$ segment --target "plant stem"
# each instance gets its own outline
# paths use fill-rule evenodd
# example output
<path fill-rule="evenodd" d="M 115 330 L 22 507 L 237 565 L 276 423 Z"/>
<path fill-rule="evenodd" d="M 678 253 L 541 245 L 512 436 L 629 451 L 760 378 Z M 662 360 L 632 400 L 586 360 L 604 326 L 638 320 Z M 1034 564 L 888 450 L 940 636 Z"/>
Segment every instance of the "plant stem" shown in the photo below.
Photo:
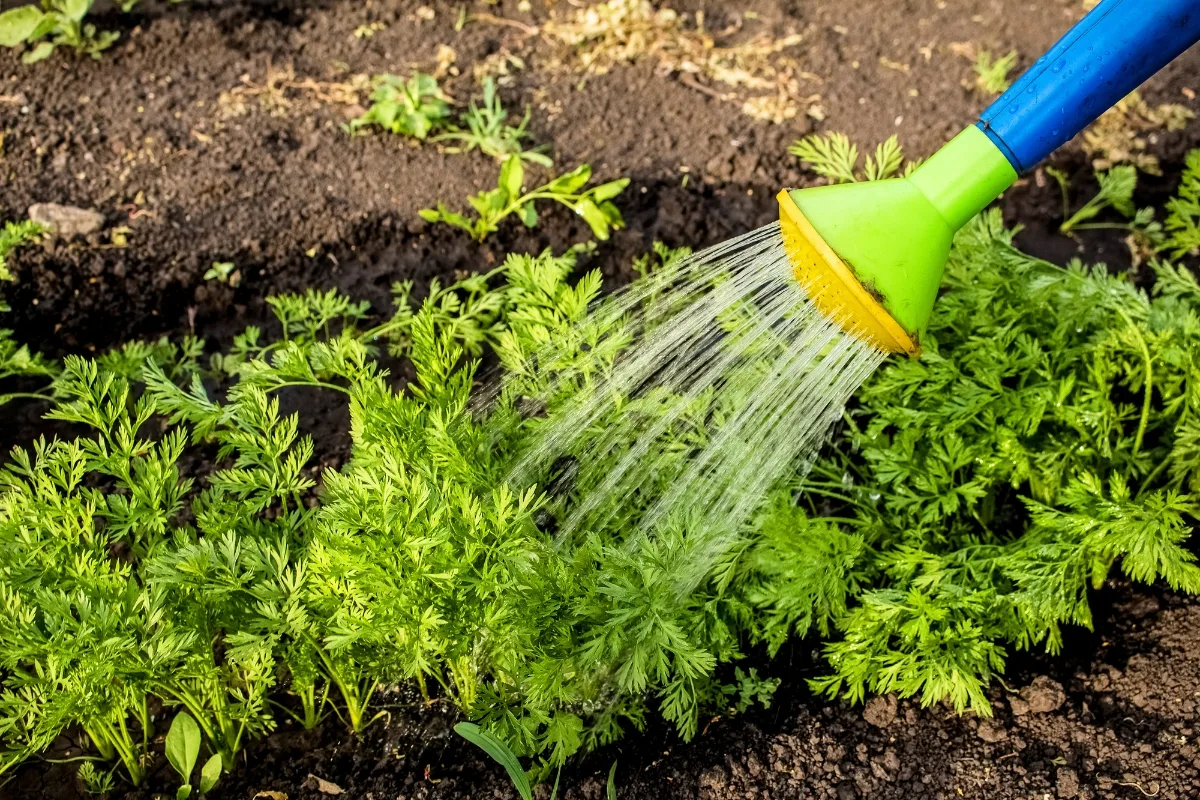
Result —
<path fill-rule="evenodd" d="M 1141 483 L 1135 494 L 1135 499 L 1140 498 L 1141 495 L 1162 472 L 1168 464 L 1168 458 L 1163 458 L 1162 460 Z"/>
<path fill-rule="evenodd" d="M 1117 312 L 1130 327 L 1136 337 L 1142 352 L 1145 371 L 1144 379 L 1145 387 L 1141 415 L 1133 447 L 1133 456 L 1137 456 L 1141 449 L 1148 424 L 1152 403 L 1153 377 L 1153 361 L 1147 345 L 1140 331 L 1126 312 L 1120 308 L 1115 308 Z"/>

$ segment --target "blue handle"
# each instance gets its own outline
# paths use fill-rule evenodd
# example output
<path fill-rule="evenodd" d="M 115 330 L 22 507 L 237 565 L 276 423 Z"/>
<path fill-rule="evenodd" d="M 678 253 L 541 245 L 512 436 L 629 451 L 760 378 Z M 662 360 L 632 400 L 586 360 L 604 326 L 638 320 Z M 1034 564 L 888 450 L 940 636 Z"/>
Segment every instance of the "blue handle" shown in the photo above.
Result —
<path fill-rule="evenodd" d="M 1103 0 L 982 114 L 978 125 L 1001 150 L 1018 173 L 1031 168 L 1200 39 L 1200 0 Z"/>

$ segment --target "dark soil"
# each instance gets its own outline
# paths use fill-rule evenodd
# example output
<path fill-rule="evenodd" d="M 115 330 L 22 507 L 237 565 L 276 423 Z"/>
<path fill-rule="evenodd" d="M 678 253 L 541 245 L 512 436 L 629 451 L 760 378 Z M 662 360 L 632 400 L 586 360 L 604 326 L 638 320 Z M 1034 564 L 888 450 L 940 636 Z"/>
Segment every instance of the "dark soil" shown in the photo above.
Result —
<path fill-rule="evenodd" d="M 472 92 L 471 64 L 508 50 L 527 62 L 501 90 L 508 106 L 533 105 L 532 132 L 565 168 L 589 161 L 601 179 L 633 178 L 620 204 L 629 226 L 585 260 L 616 284 L 630 278 L 629 262 L 656 240 L 699 248 L 774 220 L 776 190 L 811 182 L 785 147 L 811 129 L 840 130 L 867 146 L 898 132 L 910 156 L 925 156 L 974 117 L 987 101 L 964 86 L 972 68 L 950 45 L 968 41 L 1001 53 L 1016 47 L 1025 66 L 1082 14 L 1078 0 L 884 0 L 864 5 L 825 0 L 680 1 L 682 11 L 703 7 L 714 30 L 743 11 L 757 12 L 747 30 L 804 34 L 798 51 L 828 117 L 821 123 L 802 116 L 781 125 L 753 121 L 728 104 L 642 62 L 586 79 L 550 69 L 552 46 L 518 26 L 474 21 L 455 33 L 458 4 L 435 3 L 432 21 L 411 0 L 232 0 L 157 7 L 99 21 L 123 33 L 118 47 L 97 62 L 60 56 L 30 68 L 0 51 L 0 220 L 22 218 L 36 201 L 95 208 L 105 216 L 105 230 L 87 239 L 20 251 L 13 260 L 18 282 L 4 291 L 14 309 L 5 321 L 23 342 L 52 355 L 100 350 L 127 339 L 194 332 L 219 342 L 264 317 L 263 298 L 279 291 L 335 287 L 386 310 L 393 281 L 411 279 L 418 285 L 493 266 L 508 252 L 563 248 L 590 238 L 585 225 L 564 210 L 553 211 L 532 233 L 513 224 L 478 247 L 457 231 L 421 222 L 416 212 L 441 200 L 453 205 L 495 182 L 496 163 L 483 155 L 451 155 L 385 135 L 348 138 L 339 126 L 362 109 L 336 102 L 330 87 L 352 74 L 434 69 L 439 44 L 452 45 L 461 74 L 443 84 L 460 101 Z M 1011 692 L 997 685 L 991 722 L 884 698 L 861 708 L 812 698 L 801 679 L 818 671 L 806 642 L 759 668 L 786 680 L 770 711 L 713 720 L 690 745 L 655 727 L 571 768 L 563 777 L 568 798 L 601 798 L 608 766 L 617 758 L 620 798 L 858 797 L 862 798 L 1200 797 L 1200 604 L 1159 591 L 1119 585 L 1097 593 L 1097 633 L 1079 632 L 1061 658 L 1020 658 L 1009 673 Z M 451 733 L 454 716 L 440 707 L 424 708 L 402 693 L 390 698 L 390 715 L 355 741 L 334 718 L 310 734 L 286 728 L 248 749 L 246 760 L 211 796 L 246 799 L 268 789 L 295 798 L 330 797 L 312 775 L 335 784 L 355 799 L 514 797 L 498 769 Z M 1059 263 L 1077 255 L 1126 269 L 1131 259 L 1120 235 L 1099 233 L 1072 240 L 1055 234 L 1061 211 L 1058 187 L 1040 171 L 1022 180 L 1003 200 L 1007 221 L 1026 225 L 1020 246 Z M 20 798 L 78 796 L 73 765 L 29 764 L 0 794 Z M 1167 177 L 1142 181 L 1142 204 L 1160 203 L 1173 188 L 1184 152 L 1200 143 L 1200 125 L 1152 141 Z M 1195 106 L 1200 53 L 1193 50 L 1146 86 L 1145 98 Z M 304 393 L 286 399 L 324 443 L 345 429 L 344 410 Z M 6 406 L 0 440 L 17 443 L 45 429 L 37 403 Z M 533 25 L 550 13 L 540 0 L 526 13 L 506 0 L 469 9 Z M 1079 197 L 1087 197 L 1090 169 L 1077 146 L 1068 146 L 1054 162 L 1077 177 Z M 202 278 L 214 261 L 233 261 L 242 277 L 236 289 Z M 354 30 L 373 21 L 387 24 L 370 38 L 355 38 Z M 291 85 L 263 92 L 270 75 L 286 74 Z M 127 247 L 114 246 L 112 232 L 127 227 Z M 151 790 L 174 786 L 164 773 L 151 782 Z"/>

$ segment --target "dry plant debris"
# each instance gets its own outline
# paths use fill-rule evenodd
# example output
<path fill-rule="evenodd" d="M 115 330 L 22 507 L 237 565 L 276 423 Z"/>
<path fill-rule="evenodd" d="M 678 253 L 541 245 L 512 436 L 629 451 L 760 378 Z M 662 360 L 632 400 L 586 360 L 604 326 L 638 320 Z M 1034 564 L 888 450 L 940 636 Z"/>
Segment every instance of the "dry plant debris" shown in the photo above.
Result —
<path fill-rule="evenodd" d="M 544 24 L 540 32 L 551 41 L 571 48 L 571 55 L 556 62 L 561 66 L 570 60 L 588 74 L 604 74 L 619 64 L 653 59 L 662 73 L 679 73 L 687 85 L 719 99 L 739 103 L 746 114 L 778 123 L 794 117 L 815 104 L 819 97 L 801 92 L 801 82 L 818 82 L 820 78 L 801 69 L 797 60 L 783 53 L 803 40 L 800 34 L 790 34 L 778 39 L 762 34 L 735 45 L 720 46 L 716 42 L 741 31 L 742 21 L 716 34 L 706 32 L 702 10 L 690 15 L 666 8 L 656 9 L 646 0 L 610 0 L 572 13 L 566 20 L 553 19 Z M 733 89 L 751 91 L 719 91 L 696 81 L 694 75 Z"/>
<path fill-rule="evenodd" d="M 1083 151 L 1091 157 L 1094 168 L 1098 170 L 1107 169 L 1117 164 L 1131 164 L 1144 173 L 1162 175 L 1157 157 L 1147 152 L 1148 138 L 1158 131 L 1181 131 L 1196 115 L 1183 105 L 1171 104 L 1149 105 L 1136 90 L 1099 118 L 1083 135 Z"/>
<path fill-rule="evenodd" d="M 254 103 L 261 110 L 273 116 L 286 116 L 298 101 L 305 99 L 312 105 L 326 104 L 352 106 L 358 105 L 363 94 L 371 89 L 371 77 L 364 74 L 350 75 L 346 81 L 336 82 L 319 81 L 311 78 L 298 78 L 293 65 L 278 69 L 268 62 L 264 82 L 258 83 L 247 73 L 240 77 L 241 84 L 221 93 L 218 99 L 218 106 L 224 119 L 246 116 Z"/>

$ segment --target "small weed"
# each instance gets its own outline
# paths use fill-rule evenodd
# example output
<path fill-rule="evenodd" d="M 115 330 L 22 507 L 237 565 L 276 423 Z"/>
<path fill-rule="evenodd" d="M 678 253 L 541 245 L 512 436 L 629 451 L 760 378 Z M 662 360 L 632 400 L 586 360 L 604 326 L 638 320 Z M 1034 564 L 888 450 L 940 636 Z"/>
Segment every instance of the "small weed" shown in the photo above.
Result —
<path fill-rule="evenodd" d="M 976 74 L 975 87 L 984 93 L 997 95 L 1006 91 L 1012 84 L 1009 74 L 1016 64 L 1018 57 L 1018 53 L 1015 49 L 1002 56 L 993 60 L 992 54 L 986 50 L 980 50 L 977 54 L 973 68 Z"/>
<path fill-rule="evenodd" d="M 82 54 L 97 58 L 120 37 L 116 32 L 98 31 L 94 24 L 82 22 L 92 7 L 92 0 L 41 0 L 40 8 L 36 5 L 23 5 L 0 13 L 0 46 L 13 47 L 25 44 L 32 46 L 21 58 L 24 63 L 31 64 L 49 57 L 57 47 L 69 47 Z"/>
<path fill-rule="evenodd" d="M 236 288 L 240 283 L 241 276 L 239 271 L 237 271 L 233 262 L 213 262 L 212 266 L 206 272 L 203 276 L 205 280 L 213 280 Z"/>
<path fill-rule="evenodd" d="M 441 202 L 435 209 L 420 210 L 421 217 L 431 223 L 441 222 L 460 228 L 480 242 L 497 229 L 501 220 L 517 212 L 525 227 L 534 228 L 539 220 L 535 205 L 538 200 L 552 200 L 570 208 L 587 222 L 597 239 L 608 240 L 611 229 L 621 229 L 624 224 L 620 211 L 611 201 L 630 183 L 626 177 L 583 190 L 591 177 L 591 167 L 585 164 L 528 192 L 523 191 L 524 170 L 520 156 L 511 155 L 504 162 L 496 188 L 471 196 L 470 201 L 478 216 L 474 219 L 447 209 Z"/>
<path fill-rule="evenodd" d="M 423 141 L 436 129 L 444 126 L 449 118 L 449 106 L 434 77 L 417 71 L 406 80 L 389 73 L 376 77 L 371 97 L 372 105 L 365 114 L 349 123 L 347 130 L 353 134 L 368 126 L 377 125 L 393 133 L 404 135 Z"/>
<path fill-rule="evenodd" d="M 202 737 L 199 725 L 187 712 L 179 712 L 173 720 L 165 740 L 165 752 L 170 764 L 180 776 L 183 782 L 176 792 L 176 800 L 187 800 L 192 792 L 191 777 L 198 758 Z M 205 794 L 216 784 L 222 772 L 222 758 L 220 754 L 213 754 L 201 768 L 199 787 L 200 794 Z"/>
<path fill-rule="evenodd" d="M 90 795 L 105 796 L 114 789 L 114 780 L 111 772 L 102 771 L 97 769 L 92 761 L 84 761 L 77 770 L 77 775 L 86 793 Z"/>
<path fill-rule="evenodd" d="M 831 133 L 822 135 L 814 134 L 797 141 L 789 148 L 789 152 L 808 164 L 809 168 L 834 184 L 850 182 L 880 180 L 907 173 L 916 166 L 916 162 L 905 163 L 903 151 L 895 134 L 876 147 L 874 156 L 867 155 L 862 171 L 857 170 L 859 155 L 858 149 L 845 134 Z"/>
<path fill-rule="evenodd" d="M 507 125 L 508 113 L 503 107 L 496 93 L 494 80 L 488 76 L 484 82 L 483 105 L 478 107 L 472 99 L 469 110 L 461 117 L 467 128 L 453 130 L 435 137 L 432 141 L 448 141 L 461 142 L 460 146 L 446 148 L 450 152 L 469 152 L 476 149 L 499 160 L 515 154 L 526 161 L 548 167 L 552 164 L 550 158 L 536 150 L 525 150 L 522 142 L 529 137 L 526 131 L 530 118 L 530 110 L 528 106 L 519 125 L 515 127 Z"/>
<path fill-rule="evenodd" d="M 735 683 L 722 685 L 722 691 L 729 700 L 732 713 L 742 714 L 755 705 L 759 705 L 763 708 L 769 708 L 773 697 L 781 682 L 779 678 L 759 678 L 756 668 L 751 668 L 747 671 L 739 667 L 735 667 Z"/>

